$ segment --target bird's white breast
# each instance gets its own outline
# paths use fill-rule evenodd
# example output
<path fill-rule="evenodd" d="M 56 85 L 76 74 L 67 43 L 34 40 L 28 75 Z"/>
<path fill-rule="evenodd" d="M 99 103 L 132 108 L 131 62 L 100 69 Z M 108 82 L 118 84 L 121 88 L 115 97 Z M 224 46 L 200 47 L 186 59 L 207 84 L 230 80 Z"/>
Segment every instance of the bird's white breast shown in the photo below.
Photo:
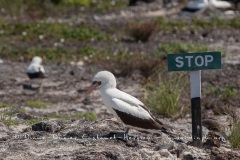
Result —
<path fill-rule="evenodd" d="M 40 71 L 43 73 L 45 73 L 45 71 L 42 65 L 38 64 L 33 64 L 35 63 L 31 64 L 30 64 L 27 69 L 27 73 L 36 73 Z"/>

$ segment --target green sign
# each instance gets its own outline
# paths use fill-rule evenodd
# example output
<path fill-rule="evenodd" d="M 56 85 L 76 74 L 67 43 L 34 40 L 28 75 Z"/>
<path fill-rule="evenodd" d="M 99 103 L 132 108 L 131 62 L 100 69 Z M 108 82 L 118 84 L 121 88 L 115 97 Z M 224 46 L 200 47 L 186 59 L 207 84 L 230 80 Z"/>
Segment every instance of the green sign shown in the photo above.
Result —
<path fill-rule="evenodd" d="M 204 52 L 200 53 L 200 52 L 198 53 L 193 53 L 175 54 L 169 54 L 167 55 L 168 65 L 168 71 L 183 71 L 190 70 L 188 71 L 199 70 L 218 69 L 221 69 L 221 53 L 219 52 Z"/>

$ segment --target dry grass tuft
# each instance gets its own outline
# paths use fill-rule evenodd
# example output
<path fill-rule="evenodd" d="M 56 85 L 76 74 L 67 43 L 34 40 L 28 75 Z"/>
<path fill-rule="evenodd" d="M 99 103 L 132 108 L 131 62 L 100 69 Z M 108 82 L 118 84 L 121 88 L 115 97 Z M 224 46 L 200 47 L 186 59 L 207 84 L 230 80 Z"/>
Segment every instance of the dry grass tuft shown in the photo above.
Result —
<path fill-rule="evenodd" d="M 152 34 L 154 33 L 156 26 L 155 22 L 151 21 L 145 21 L 141 22 L 133 22 L 129 23 L 128 27 L 128 31 L 129 35 L 135 39 L 135 41 L 147 42 Z"/>

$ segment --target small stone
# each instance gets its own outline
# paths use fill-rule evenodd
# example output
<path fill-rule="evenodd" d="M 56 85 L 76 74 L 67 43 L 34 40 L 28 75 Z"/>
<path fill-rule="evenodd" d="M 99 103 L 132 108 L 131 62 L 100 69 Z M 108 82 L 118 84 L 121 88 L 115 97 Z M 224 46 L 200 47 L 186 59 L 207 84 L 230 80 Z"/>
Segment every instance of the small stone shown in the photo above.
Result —
<path fill-rule="evenodd" d="M 156 151 L 164 149 L 170 150 L 174 148 L 174 143 L 171 143 L 167 144 L 162 144 L 158 146 L 156 146 L 154 150 Z"/>
<path fill-rule="evenodd" d="M 167 149 L 163 149 L 159 151 L 160 155 L 165 157 L 169 157 L 170 153 Z"/>
<path fill-rule="evenodd" d="M 126 142 L 126 146 L 129 147 L 137 147 L 138 146 L 138 142 L 136 141 L 132 141 L 130 140 Z"/>
<path fill-rule="evenodd" d="M 139 152 L 141 156 L 141 158 L 147 158 L 151 157 L 154 153 L 153 151 L 148 150 L 145 148 L 144 148 L 139 151 Z"/>
<path fill-rule="evenodd" d="M 183 154 L 183 158 L 181 159 L 186 160 L 193 160 L 195 158 L 193 157 L 191 152 L 184 152 Z"/>
<path fill-rule="evenodd" d="M 45 121 L 37 123 L 33 125 L 32 126 L 32 130 L 35 131 L 44 131 L 52 133 L 55 133 L 59 131 L 65 127 L 65 125 L 61 122 L 57 120 L 52 120 L 50 121 Z"/>

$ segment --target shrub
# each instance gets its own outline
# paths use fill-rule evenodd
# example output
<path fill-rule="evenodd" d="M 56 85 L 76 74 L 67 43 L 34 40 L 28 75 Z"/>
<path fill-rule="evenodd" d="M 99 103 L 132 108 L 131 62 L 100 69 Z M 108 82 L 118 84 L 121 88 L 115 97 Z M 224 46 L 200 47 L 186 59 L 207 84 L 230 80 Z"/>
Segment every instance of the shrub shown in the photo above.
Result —
<path fill-rule="evenodd" d="M 209 49 L 206 45 L 200 44 L 190 43 L 186 43 L 174 41 L 169 41 L 171 42 L 167 42 L 163 43 L 157 47 L 156 51 L 154 52 L 155 56 L 166 56 L 167 54 L 174 53 L 183 53 L 200 52 L 204 52 L 209 51 Z"/>
<path fill-rule="evenodd" d="M 41 101 L 29 100 L 31 101 L 27 101 L 26 104 L 27 105 L 30 107 L 37 108 L 45 108 L 53 104 L 50 103 Z"/>
<path fill-rule="evenodd" d="M 78 119 L 85 118 L 92 120 L 96 120 L 96 115 L 94 113 L 88 112 L 86 113 L 82 113 L 66 114 L 62 114 L 50 113 L 47 115 L 46 116 L 46 117 L 51 118 L 56 118 L 63 119 L 74 118 Z"/>
<path fill-rule="evenodd" d="M 128 28 L 129 35 L 135 39 L 137 41 L 146 42 L 150 39 L 149 38 L 155 30 L 155 23 L 152 21 L 145 21 L 143 22 L 133 22 L 129 23 Z"/>
<path fill-rule="evenodd" d="M 230 144 L 232 148 L 239 149 L 240 149 L 240 133 L 239 135 L 240 131 L 240 121 L 236 122 L 235 122 L 233 126 L 233 128 L 229 137 Z"/>
<path fill-rule="evenodd" d="M 75 6 L 80 6 L 89 7 L 90 3 L 90 0 L 63 0 L 63 3 Z"/>
<path fill-rule="evenodd" d="M 186 85 L 186 81 L 183 78 L 184 75 L 180 73 L 174 73 L 169 76 L 169 77 L 161 75 L 155 80 L 151 80 L 146 84 L 144 88 L 146 95 L 146 102 L 149 106 L 152 109 L 156 112 L 160 114 L 165 115 L 171 117 L 177 114 L 178 113 L 180 113 L 179 102 L 181 95 L 181 94 L 184 89 Z"/>

